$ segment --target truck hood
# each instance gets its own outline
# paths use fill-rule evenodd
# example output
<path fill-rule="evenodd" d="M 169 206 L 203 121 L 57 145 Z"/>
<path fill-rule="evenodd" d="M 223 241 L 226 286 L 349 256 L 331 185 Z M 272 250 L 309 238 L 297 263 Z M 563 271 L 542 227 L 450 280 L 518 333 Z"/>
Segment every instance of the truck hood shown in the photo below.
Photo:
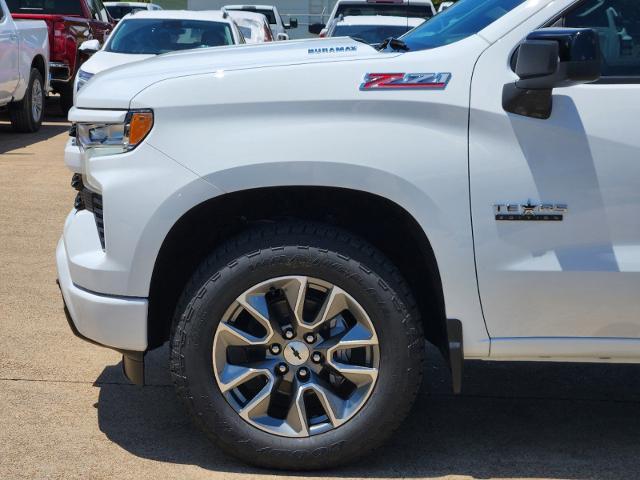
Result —
<path fill-rule="evenodd" d="M 82 64 L 81 69 L 86 72 L 92 74 L 96 74 L 108 69 L 138 61 L 145 60 L 156 56 L 151 54 L 127 54 L 102 51 L 97 52 L 88 60 Z"/>
<path fill-rule="evenodd" d="M 347 37 L 299 40 L 259 44 L 216 47 L 164 54 L 145 60 L 109 69 L 97 75 L 79 92 L 76 105 L 80 108 L 128 109 L 131 99 L 137 94 L 152 84 L 172 78 L 225 71 L 325 62 L 334 62 L 377 57 L 383 55 L 370 46 Z M 395 56 L 399 54 L 383 54 Z"/>

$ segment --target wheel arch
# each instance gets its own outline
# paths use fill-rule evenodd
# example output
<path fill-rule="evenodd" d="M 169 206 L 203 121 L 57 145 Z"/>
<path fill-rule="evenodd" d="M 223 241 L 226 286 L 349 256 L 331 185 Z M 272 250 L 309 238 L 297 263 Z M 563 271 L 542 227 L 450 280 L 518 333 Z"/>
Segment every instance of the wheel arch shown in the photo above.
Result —
<path fill-rule="evenodd" d="M 150 348 L 155 348 L 168 339 L 175 306 L 184 286 L 199 263 L 211 250 L 228 238 L 250 227 L 257 222 L 273 222 L 282 219 L 310 220 L 328 223 L 350 231 L 363 237 L 384 253 L 402 272 L 414 293 L 422 318 L 426 338 L 446 355 L 448 351 L 447 331 L 444 296 L 438 263 L 430 240 L 414 215 L 398 203 L 382 196 L 362 190 L 340 187 L 298 185 L 237 189 L 204 201 L 184 213 L 173 225 L 164 239 L 155 261 L 149 289 L 149 319 L 148 332 Z M 218 177 L 227 189 L 235 186 Z"/>
<path fill-rule="evenodd" d="M 48 83 L 47 78 L 47 69 L 45 59 L 41 54 L 37 54 L 32 61 L 31 68 L 34 68 L 38 70 L 42 76 L 43 81 L 44 85 L 43 85 L 45 89 Z"/>

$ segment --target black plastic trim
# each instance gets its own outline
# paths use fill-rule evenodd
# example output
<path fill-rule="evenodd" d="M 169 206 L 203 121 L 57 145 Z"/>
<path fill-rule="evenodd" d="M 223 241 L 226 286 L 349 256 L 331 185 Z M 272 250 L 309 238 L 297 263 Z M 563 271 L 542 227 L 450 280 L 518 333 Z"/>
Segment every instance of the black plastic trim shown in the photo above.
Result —
<path fill-rule="evenodd" d="M 464 362 L 463 335 L 463 330 L 462 321 L 455 319 L 447 319 L 447 329 L 449 348 L 449 364 L 451 373 L 453 392 L 458 395 L 461 391 L 463 366 Z"/>

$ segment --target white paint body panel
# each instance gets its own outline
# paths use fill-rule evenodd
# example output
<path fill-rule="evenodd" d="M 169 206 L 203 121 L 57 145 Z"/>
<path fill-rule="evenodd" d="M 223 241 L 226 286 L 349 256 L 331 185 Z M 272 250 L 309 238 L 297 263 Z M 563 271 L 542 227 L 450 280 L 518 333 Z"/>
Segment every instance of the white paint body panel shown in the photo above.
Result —
<path fill-rule="evenodd" d="M 0 107 L 10 102 L 22 100 L 28 85 L 31 71 L 31 66 L 35 58 L 39 56 L 43 59 L 45 67 L 44 84 L 45 91 L 48 90 L 49 45 L 47 25 L 44 21 L 24 20 L 14 21 L 4 0 L 0 0 Z"/>
<path fill-rule="evenodd" d="M 114 296 L 147 298 L 155 260 L 167 232 L 191 208 L 216 196 L 258 187 L 297 185 L 342 187 L 374 193 L 395 202 L 415 218 L 431 242 L 442 278 L 447 316 L 463 321 L 466 358 L 539 358 L 632 361 L 638 330 L 631 311 L 637 306 L 630 292 L 638 292 L 638 223 L 619 221 L 639 206 L 637 192 L 639 143 L 627 130 L 605 125 L 612 115 L 600 115 L 603 105 L 588 98 L 603 91 L 608 102 L 627 102 L 621 122 L 638 110 L 638 95 L 629 101 L 629 87 L 593 85 L 555 91 L 554 116 L 547 121 L 511 118 L 501 108 L 501 87 L 515 77 L 508 67 L 510 55 L 520 40 L 571 2 L 564 0 L 529 0 L 478 34 L 437 49 L 396 54 L 381 53 L 345 38 L 238 46 L 169 54 L 109 70 L 91 80 L 80 92 L 70 120 L 102 118 L 105 110 L 152 108 L 155 114 L 153 131 L 137 149 L 121 155 L 94 157 L 69 146 L 67 164 L 76 172 L 79 164 L 87 184 L 103 195 L 106 248 L 104 252 L 80 214 L 69 218 L 63 235 L 72 283 L 85 289 Z M 496 202 L 523 198 L 570 203 L 566 221 L 556 224 L 497 225 L 491 207 Z M 359 87 L 366 72 L 448 72 L 452 79 L 443 90 L 361 91 Z M 600 243 L 607 234 L 620 271 L 592 269 L 590 256 L 578 256 L 580 271 L 557 270 L 558 261 L 544 253 L 560 245 L 574 250 Z M 533 177 L 525 148 L 543 148 L 558 147 L 541 178 Z M 570 118 L 567 97 L 575 104 L 586 135 L 581 136 L 575 114 Z M 548 193 L 569 198 L 535 198 L 543 186 Z M 589 149 L 592 170 L 579 169 Z M 517 137 L 513 130 L 525 121 L 524 136 Z M 607 152 L 614 152 L 613 164 L 603 161 Z M 325 149 L 308 147 L 331 144 L 331 156 Z M 574 175 L 577 184 L 566 180 L 561 173 Z M 579 209 L 586 190 L 587 208 Z M 625 325 L 614 325 L 616 314 Z M 497 339 L 492 350 L 489 333 Z M 595 294 L 606 301 L 596 305 Z M 536 161 L 548 159 L 543 155 L 534 155 Z"/>
<path fill-rule="evenodd" d="M 640 226 L 635 213 L 640 205 L 640 138 L 637 134 L 637 113 L 640 109 L 640 84 L 596 84 L 554 89 L 553 110 L 550 119 L 542 120 L 506 113 L 501 104 L 502 85 L 516 79 L 508 63 L 514 48 L 529 32 L 543 25 L 573 2 L 558 1 L 541 10 L 490 47 L 477 62 L 472 86 L 470 124 L 470 162 L 471 198 L 478 270 L 479 289 L 489 333 L 492 338 L 492 357 L 525 355 L 584 356 L 591 351 L 594 355 L 617 356 L 615 346 L 620 345 L 620 356 L 628 357 L 630 345 L 636 345 L 636 356 L 640 357 L 639 344 L 615 339 L 640 339 Z M 525 202 L 530 199 L 535 203 L 547 202 L 568 204 L 568 210 L 562 222 L 495 222 L 493 204 Z M 541 341 L 550 337 L 557 337 L 554 341 Z"/>

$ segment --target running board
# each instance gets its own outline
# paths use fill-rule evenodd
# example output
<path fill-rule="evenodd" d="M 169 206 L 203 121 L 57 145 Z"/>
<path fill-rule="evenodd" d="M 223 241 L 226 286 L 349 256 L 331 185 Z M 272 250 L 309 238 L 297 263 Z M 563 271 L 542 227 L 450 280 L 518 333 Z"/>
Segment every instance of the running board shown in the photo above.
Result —
<path fill-rule="evenodd" d="M 453 390 L 454 394 L 459 394 L 461 390 L 463 365 L 464 361 L 463 340 L 463 331 L 461 321 L 456 319 L 447 319 L 447 329 L 449 352 L 449 364 L 451 373 Z"/>

